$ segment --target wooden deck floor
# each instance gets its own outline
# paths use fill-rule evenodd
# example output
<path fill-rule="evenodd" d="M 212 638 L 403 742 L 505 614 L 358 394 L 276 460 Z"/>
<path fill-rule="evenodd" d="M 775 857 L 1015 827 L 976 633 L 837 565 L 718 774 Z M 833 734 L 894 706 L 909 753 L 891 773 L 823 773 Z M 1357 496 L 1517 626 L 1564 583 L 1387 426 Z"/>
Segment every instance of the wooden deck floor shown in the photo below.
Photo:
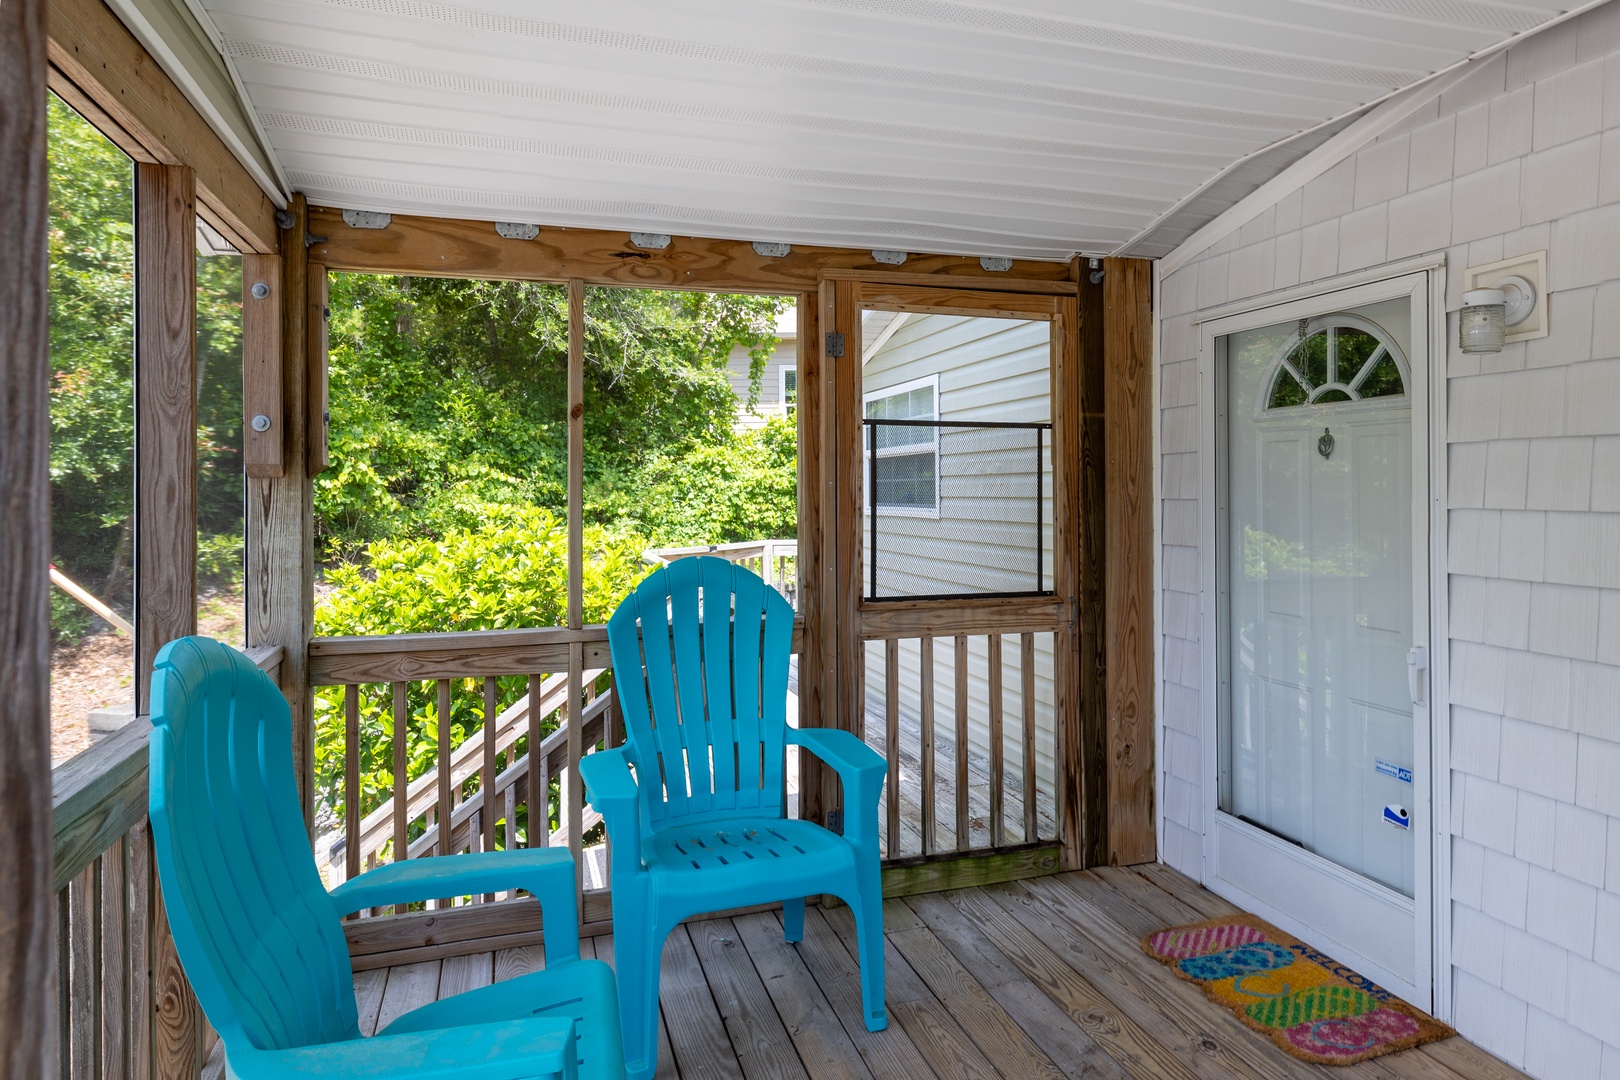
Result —
<path fill-rule="evenodd" d="M 778 916 L 770 912 L 691 923 L 672 934 L 664 952 L 660 1076 L 685 1080 L 793 1080 L 797 1078 L 993 1078 L 1133 1077 L 1182 1079 L 1323 1077 L 1419 1080 L 1505 1080 L 1523 1075 L 1459 1038 L 1340 1069 L 1298 1063 L 1141 952 L 1137 940 L 1156 928 L 1231 912 L 1230 905 L 1163 866 L 1073 873 L 1026 882 L 889 901 L 886 910 L 889 1029 L 868 1034 L 861 1021 L 853 929 L 845 909 L 808 909 L 803 943 L 784 945 Z M 529 971 L 542 964 L 539 946 L 360 973 L 355 980 L 363 1030 L 368 1034 L 427 1001 Z M 584 941 L 583 951 L 612 962 L 611 937 Z"/>

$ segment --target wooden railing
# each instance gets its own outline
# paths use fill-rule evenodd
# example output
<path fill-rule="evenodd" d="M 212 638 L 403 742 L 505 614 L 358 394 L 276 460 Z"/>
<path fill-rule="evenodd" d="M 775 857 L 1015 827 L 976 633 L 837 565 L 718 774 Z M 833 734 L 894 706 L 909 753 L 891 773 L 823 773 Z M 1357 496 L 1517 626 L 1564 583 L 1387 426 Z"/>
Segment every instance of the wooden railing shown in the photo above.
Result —
<path fill-rule="evenodd" d="M 722 558 L 751 570 L 784 595 L 798 609 L 798 543 L 796 539 L 776 539 L 718 544 L 650 549 L 643 554 L 649 560 L 667 564 L 681 558 L 704 555 Z"/>
<path fill-rule="evenodd" d="M 1063 785 L 1056 780 L 1062 752 L 1053 698 L 1051 633 L 1022 631 L 950 634 L 886 633 L 865 642 L 865 740 L 885 755 L 889 764 L 881 811 L 885 855 L 891 867 L 959 856 L 1006 856 L 1001 873 L 1012 875 L 1056 869 L 1063 809 Z"/>
<path fill-rule="evenodd" d="M 52 775 L 58 958 L 57 998 L 61 1077 L 81 1080 L 141 1077 L 176 1080 L 202 1061 L 211 1037 L 197 1015 L 168 935 L 153 860 L 147 815 L 149 722 L 141 717 L 56 768 Z M 273 678 L 278 674 L 283 652 L 279 647 L 247 651 Z"/>
<path fill-rule="evenodd" d="M 319 696 L 318 730 L 341 716 L 340 744 L 323 752 L 341 755 L 341 800 L 336 812 L 335 836 L 319 856 L 329 855 L 328 881 L 334 884 L 387 861 L 463 852 L 566 845 L 575 857 L 581 919 L 587 932 L 605 928 L 608 917 L 605 837 L 586 847 L 586 835 L 600 820 L 585 804 L 576 764 L 584 753 L 623 741 L 614 710 L 605 626 L 564 628 L 314 639 L 310 645 L 309 679 Z M 423 909 L 362 912 L 347 927 L 357 969 L 396 963 L 403 951 L 422 958 L 424 949 L 456 952 L 453 942 L 478 937 L 516 945 L 539 940 L 538 912 L 504 894 L 442 898 Z M 362 761 L 373 761 L 371 802 L 363 801 Z M 465 732 L 457 743 L 452 725 L 439 722 L 449 715 Z"/>

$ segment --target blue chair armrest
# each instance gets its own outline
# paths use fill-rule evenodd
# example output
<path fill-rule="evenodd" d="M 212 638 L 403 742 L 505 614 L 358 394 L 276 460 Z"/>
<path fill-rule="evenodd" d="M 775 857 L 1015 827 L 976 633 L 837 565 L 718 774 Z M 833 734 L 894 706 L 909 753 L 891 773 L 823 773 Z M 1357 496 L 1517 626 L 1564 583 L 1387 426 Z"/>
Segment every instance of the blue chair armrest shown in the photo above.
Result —
<path fill-rule="evenodd" d="M 875 846 L 877 802 L 888 766 L 883 757 L 850 732 L 827 728 L 789 728 L 787 742 L 807 749 L 838 773 L 845 790 L 846 820 L 845 836 L 853 842 L 863 844 L 870 840 Z"/>
<path fill-rule="evenodd" d="M 539 1017 L 450 1028 L 429 1032 L 379 1036 L 284 1050 L 240 1050 L 228 1056 L 230 1071 L 240 1080 L 284 1080 L 291 1076 L 345 1080 L 517 1080 L 554 1076 L 577 1080 L 576 1026 L 569 1018 Z"/>
<path fill-rule="evenodd" d="M 585 786 L 587 799 L 595 810 L 602 815 L 618 856 L 613 862 L 618 867 L 624 854 L 641 852 L 640 798 L 636 779 L 631 770 L 626 748 L 621 747 L 588 754 L 581 759 L 579 767 Z"/>
<path fill-rule="evenodd" d="M 542 907 L 547 964 L 553 964 L 578 958 L 578 916 L 573 858 L 567 850 L 545 848 L 425 857 L 381 865 L 331 889 L 330 896 L 339 916 L 366 908 L 460 895 L 472 895 L 519 888 L 529 891 Z"/>

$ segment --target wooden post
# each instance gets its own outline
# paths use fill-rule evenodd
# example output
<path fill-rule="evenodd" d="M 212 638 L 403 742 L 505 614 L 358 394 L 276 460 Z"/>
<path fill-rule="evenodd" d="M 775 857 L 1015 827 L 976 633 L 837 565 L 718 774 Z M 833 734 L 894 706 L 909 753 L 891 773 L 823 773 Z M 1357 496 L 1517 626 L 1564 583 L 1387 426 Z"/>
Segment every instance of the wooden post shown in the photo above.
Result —
<path fill-rule="evenodd" d="M 135 388 L 136 460 L 135 563 L 137 712 L 147 712 L 152 661 L 164 643 L 196 632 L 196 457 L 195 260 L 196 211 L 194 173 L 185 166 L 135 164 L 136 308 Z"/>
<path fill-rule="evenodd" d="M 798 612 L 806 627 L 798 664 L 799 722 L 802 727 L 820 725 L 825 712 L 827 659 L 823 625 L 826 593 L 833 580 L 825 547 L 824 523 L 827 512 L 829 484 L 822 470 L 825 433 L 823 419 L 827 395 L 821 336 L 821 310 L 818 293 L 801 293 L 797 299 L 797 339 L 798 396 L 795 408 L 799 451 L 797 496 L 798 512 L 797 528 Z M 799 753 L 799 815 L 802 820 L 823 821 L 821 764 L 811 753 Z"/>
<path fill-rule="evenodd" d="M 274 476 L 250 476 L 247 483 L 247 644 L 251 647 L 281 645 L 285 651 L 278 681 L 292 711 L 293 753 L 301 803 L 308 821 L 312 818 L 312 716 L 307 669 L 308 645 L 313 623 L 313 488 L 308 469 L 307 419 L 308 387 L 307 372 L 309 296 L 305 235 L 306 213 L 302 196 L 295 196 L 291 210 L 294 223 L 280 233 L 279 328 L 282 421 L 280 428 L 281 473 Z M 263 321 L 244 323 L 244 335 L 272 333 Z M 244 352 L 256 353 L 265 346 L 262 342 L 244 340 Z"/>
<path fill-rule="evenodd" d="M 195 186 L 193 170 L 183 166 L 137 163 L 135 181 L 136 285 L 136 524 L 135 528 L 136 672 L 139 713 L 148 710 L 151 666 L 157 651 L 169 640 L 196 632 L 196 541 Z M 178 960 L 164 914 L 160 890 L 154 887 L 151 931 L 154 1026 L 154 1076 L 160 1080 L 195 1077 L 202 1067 L 202 1016 Z"/>
<path fill-rule="evenodd" d="M 1080 482 L 1077 645 L 1079 673 L 1077 740 L 1071 751 L 1082 782 L 1078 791 L 1078 863 L 1085 868 L 1108 863 L 1108 790 L 1105 635 L 1107 625 L 1104 590 L 1106 521 L 1104 377 L 1105 365 L 1103 284 L 1090 281 L 1090 268 L 1077 258 L 1075 265 L 1078 284 L 1079 477 Z"/>
<path fill-rule="evenodd" d="M 281 331 L 283 317 L 281 256 L 275 255 L 245 254 L 242 259 L 243 425 L 245 473 L 251 477 L 278 477 L 283 475 L 284 423 L 282 370 L 283 356 Z M 262 432 L 255 424 L 256 417 L 264 417 L 265 425 Z"/>
<path fill-rule="evenodd" d="M 1151 416 L 1152 265 L 1147 260 L 1109 258 L 1104 262 L 1104 396 L 1106 420 L 1106 540 L 1108 843 L 1108 862 L 1117 866 L 1151 861 L 1156 858 L 1153 759 L 1153 690 Z"/>
<path fill-rule="evenodd" d="M 0 990 L 0 1074 L 17 1077 L 52 1076 L 58 1069 L 55 986 L 52 809 L 49 694 L 49 401 L 46 116 L 46 22 L 44 0 L 9 0 L 0 6 L 0 178 L 0 310 L 0 481 L 0 702 L 0 788 L 5 808 L 0 820 Z"/>

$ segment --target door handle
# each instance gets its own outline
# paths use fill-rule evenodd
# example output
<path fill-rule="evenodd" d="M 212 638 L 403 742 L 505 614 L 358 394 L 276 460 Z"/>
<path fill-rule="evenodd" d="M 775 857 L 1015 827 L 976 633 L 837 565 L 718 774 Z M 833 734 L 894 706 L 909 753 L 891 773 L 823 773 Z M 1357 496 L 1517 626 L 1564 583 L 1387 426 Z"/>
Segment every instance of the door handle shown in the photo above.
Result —
<path fill-rule="evenodd" d="M 1425 681 L 1422 674 L 1428 669 L 1429 661 L 1426 646 L 1413 646 L 1408 650 L 1407 657 L 1409 684 L 1409 695 L 1413 705 L 1423 705 L 1426 701 L 1426 696 L 1423 692 Z"/>

